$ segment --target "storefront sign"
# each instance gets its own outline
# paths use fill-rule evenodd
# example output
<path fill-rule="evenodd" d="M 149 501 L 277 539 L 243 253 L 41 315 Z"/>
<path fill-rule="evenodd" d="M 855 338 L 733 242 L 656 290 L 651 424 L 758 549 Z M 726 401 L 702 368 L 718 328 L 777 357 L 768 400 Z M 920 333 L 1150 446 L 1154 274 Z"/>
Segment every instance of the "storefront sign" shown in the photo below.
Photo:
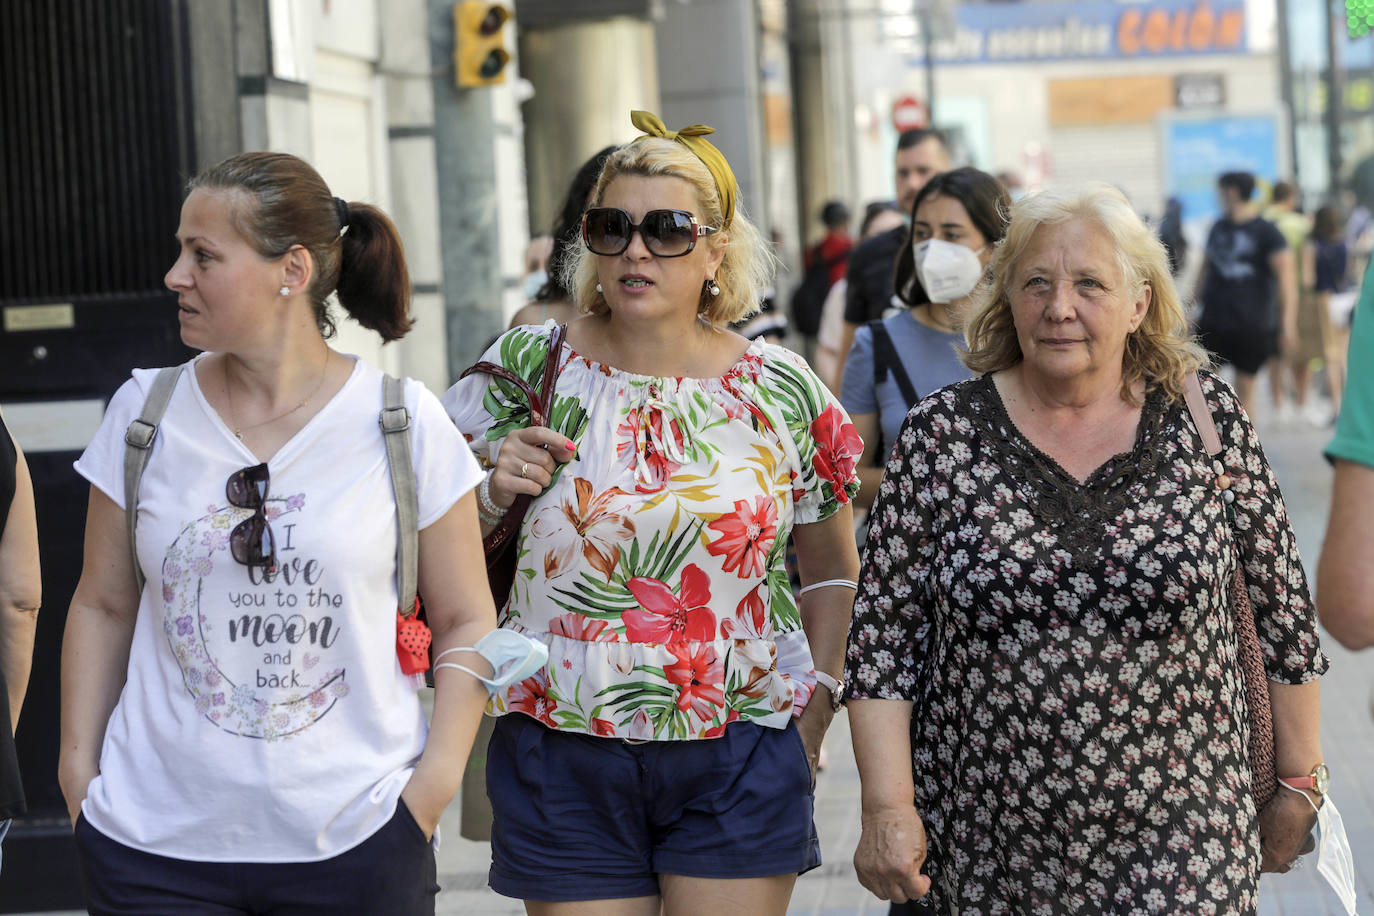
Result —
<path fill-rule="evenodd" d="M 1225 106 L 1225 83 L 1221 73 L 1187 73 L 1174 76 L 1174 87 L 1175 107 L 1180 109 L 1221 108 Z"/>
<path fill-rule="evenodd" d="M 1092 79 L 1050 80 L 1048 84 L 1049 122 L 1052 127 L 1090 126 L 1152 122 L 1160 111 L 1172 108 L 1174 101 L 1173 86 L 1169 77 L 1160 75 L 1100 77 Z"/>
<path fill-rule="evenodd" d="M 1273 114 L 1200 116 L 1177 114 L 1161 115 L 1163 183 L 1168 194 L 1179 198 L 1183 207 L 1183 219 L 1188 222 L 1210 222 L 1219 214 L 1216 180 L 1226 171 L 1249 171 L 1258 178 L 1270 181 L 1284 174 L 1280 143 L 1283 132 L 1279 117 Z"/>
<path fill-rule="evenodd" d="M 1112 58 L 1123 59 L 1246 53 L 1245 0 L 1160 0 L 1148 3 L 1120 3 L 1109 0 L 1090 0 L 1086 2 L 984 3 L 955 3 L 953 34 L 934 44 L 934 59 L 945 64 L 979 64 Z"/>
<path fill-rule="evenodd" d="M 72 328 L 75 324 L 74 309 L 70 303 L 18 306 L 11 306 L 3 308 L 3 328 L 5 332 L 35 331 Z"/>

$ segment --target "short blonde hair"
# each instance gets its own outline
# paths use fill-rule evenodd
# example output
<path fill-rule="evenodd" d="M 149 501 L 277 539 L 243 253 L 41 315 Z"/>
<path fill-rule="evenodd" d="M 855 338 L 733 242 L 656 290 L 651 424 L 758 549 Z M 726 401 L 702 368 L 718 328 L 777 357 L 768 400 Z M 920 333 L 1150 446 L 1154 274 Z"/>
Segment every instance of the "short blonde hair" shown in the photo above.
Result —
<path fill-rule="evenodd" d="M 1011 313 L 1010 292 L 1018 264 L 1038 229 L 1080 219 L 1097 224 L 1111 240 L 1128 295 L 1137 297 L 1146 286 L 1152 291 L 1149 307 L 1138 329 L 1127 337 L 1123 358 L 1122 397 L 1134 403 L 1133 389 L 1137 380 L 1162 389 L 1171 400 L 1182 399 L 1187 376 L 1210 363 L 1207 355 L 1190 334 L 1182 303 L 1170 273 L 1164 246 L 1138 217 L 1120 191 L 1105 183 L 1093 182 L 1076 189 L 1043 191 L 1026 197 L 1013 205 L 1006 236 L 996 249 L 990 266 L 992 281 L 976 292 L 966 329 L 965 366 L 977 373 L 997 372 L 1020 363 L 1023 356 Z"/>
<path fill-rule="evenodd" d="M 698 306 L 699 315 L 714 326 L 724 326 L 748 317 L 758 311 L 763 293 L 772 277 L 776 259 L 759 232 L 737 205 L 729 227 L 698 241 L 698 245 L 725 246 L 725 253 L 714 279 L 721 292 L 713 297 L 703 289 Z M 681 143 L 648 136 L 618 149 L 607 158 L 586 207 L 598 207 L 610 182 L 623 175 L 680 177 L 694 188 L 700 207 L 694 212 L 701 226 L 721 226 L 724 219 L 719 191 L 707 167 Z M 605 314 L 609 309 L 603 294 L 597 290 L 596 256 L 582 245 L 568 262 L 564 283 L 578 311 L 590 314 Z"/>

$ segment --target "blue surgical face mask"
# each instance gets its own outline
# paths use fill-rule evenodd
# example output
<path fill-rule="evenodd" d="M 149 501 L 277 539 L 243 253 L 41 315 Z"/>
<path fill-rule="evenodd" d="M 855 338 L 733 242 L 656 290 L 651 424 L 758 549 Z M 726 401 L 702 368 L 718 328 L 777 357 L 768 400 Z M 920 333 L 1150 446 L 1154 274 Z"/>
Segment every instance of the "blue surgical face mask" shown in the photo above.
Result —
<path fill-rule="evenodd" d="M 549 278 L 547 271 L 543 269 L 539 269 L 529 274 L 524 278 L 522 291 L 525 299 L 529 301 L 533 300 L 540 290 L 547 282 Z"/>
<path fill-rule="evenodd" d="M 547 664 L 548 650 L 544 643 L 511 630 L 498 628 L 487 634 L 472 647 L 456 647 L 447 650 L 435 658 L 434 671 L 446 667 L 461 670 L 478 679 L 493 693 L 529 677 Z M 475 651 L 486 659 L 493 671 L 492 677 L 488 678 L 463 665 L 451 662 L 436 663 L 447 654 L 461 651 Z"/>

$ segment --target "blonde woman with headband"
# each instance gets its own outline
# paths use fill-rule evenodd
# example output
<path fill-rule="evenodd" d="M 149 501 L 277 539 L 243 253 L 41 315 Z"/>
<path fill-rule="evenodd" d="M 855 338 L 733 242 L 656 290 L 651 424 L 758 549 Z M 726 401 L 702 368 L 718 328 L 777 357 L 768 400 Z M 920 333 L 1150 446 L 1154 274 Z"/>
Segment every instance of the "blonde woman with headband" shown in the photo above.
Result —
<path fill-rule="evenodd" d="M 608 156 L 581 224 L 583 248 L 567 279 L 580 316 L 568 325 L 549 428 L 528 428 L 524 408 L 491 376 L 469 376 L 447 392 L 444 406 L 489 468 L 480 492 L 484 529 L 490 531 L 520 493 L 535 497 L 519 535 L 517 580 L 500 624 L 546 642 L 550 661 L 538 674 L 497 694 L 489 711 L 499 717 L 489 751 L 487 783 L 495 814 L 491 887 L 524 900 L 530 913 L 785 912 L 796 875 L 820 864 L 812 813 L 816 754 L 843 690 L 839 678 L 858 565 L 850 515 L 861 443 L 845 413 L 800 357 L 775 345 L 748 341 L 725 328 L 755 310 L 772 264 L 768 246 L 738 207 L 731 168 L 700 125 L 670 132 L 652 113 L 634 112 L 631 120 L 645 135 Z M 484 355 L 538 383 L 556 327 L 551 323 L 509 331 Z M 805 588 L 797 606 L 782 560 L 789 535 L 795 539 Z"/>

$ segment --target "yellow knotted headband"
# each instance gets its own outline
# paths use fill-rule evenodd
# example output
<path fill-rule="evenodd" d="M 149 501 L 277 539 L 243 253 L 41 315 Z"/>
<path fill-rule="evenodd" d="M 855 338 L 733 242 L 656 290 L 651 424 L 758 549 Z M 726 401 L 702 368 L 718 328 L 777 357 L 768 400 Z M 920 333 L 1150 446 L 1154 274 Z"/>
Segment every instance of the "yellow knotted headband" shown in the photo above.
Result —
<path fill-rule="evenodd" d="M 723 216 L 722 230 L 729 226 L 733 218 L 737 193 L 737 183 L 731 167 L 722 153 L 704 136 L 715 132 L 715 128 L 705 125 L 691 125 L 675 131 L 667 130 L 662 120 L 650 111 L 632 110 L 631 117 L 633 125 L 644 132 L 646 137 L 656 137 L 680 143 L 695 155 L 706 167 L 714 179 L 720 197 Z"/>

